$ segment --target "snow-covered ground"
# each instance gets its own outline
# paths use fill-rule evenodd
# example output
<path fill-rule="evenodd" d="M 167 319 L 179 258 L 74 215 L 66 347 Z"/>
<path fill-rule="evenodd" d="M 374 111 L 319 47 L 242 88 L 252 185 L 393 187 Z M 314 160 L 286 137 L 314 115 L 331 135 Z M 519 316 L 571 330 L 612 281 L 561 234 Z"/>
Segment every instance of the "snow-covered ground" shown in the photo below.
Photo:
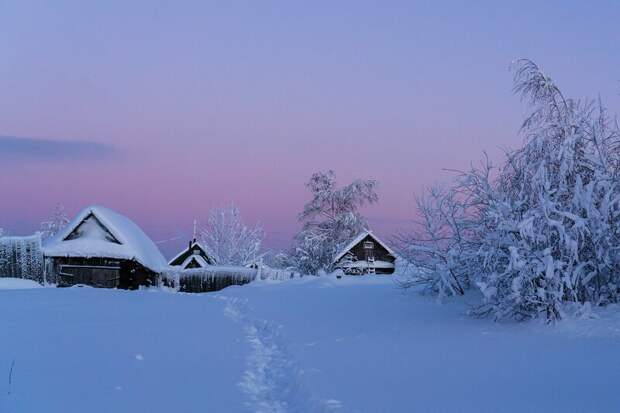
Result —
<path fill-rule="evenodd" d="M 23 289 L 41 288 L 42 286 L 38 283 L 32 280 L 25 279 L 11 278 L 4 278 L 0 277 L 0 290 Z"/>
<path fill-rule="evenodd" d="M 438 304 L 434 299 L 398 290 L 389 277 L 330 278 L 326 277 L 278 282 L 260 282 L 207 294 L 175 294 L 159 290 L 133 292 L 87 288 L 0 290 L 0 412 L 240 412 L 244 411 L 289 412 L 615 412 L 620 407 L 620 350 L 620 308 L 613 307 L 597 313 L 598 319 L 571 319 L 550 327 L 539 323 L 510 324 L 474 319 L 465 315 L 468 298 Z"/>

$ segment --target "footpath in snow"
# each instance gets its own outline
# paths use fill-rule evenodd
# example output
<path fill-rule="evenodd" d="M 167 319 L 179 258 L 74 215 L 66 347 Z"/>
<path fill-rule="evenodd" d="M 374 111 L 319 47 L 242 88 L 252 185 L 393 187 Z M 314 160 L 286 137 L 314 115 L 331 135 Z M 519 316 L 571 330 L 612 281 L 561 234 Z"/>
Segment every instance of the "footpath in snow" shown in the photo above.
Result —
<path fill-rule="evenodd" d="M 551 327 L 535 322 L 520 324 L 473 319 L 466 315 L 468 297 L 439 304 L 432 298 L 400 291 L 388 277 L 333 278 L 327 277 L 278 282 L 260 282 L 207 294 L 173 294 L 158 290 L 136 292 L 85 288 L 55 289 L 49 288 L 0 290 L 0 412 L 137 412 L 205 412 L 419 412 L 615 412 L 620 404 L 620 395 L 615 389 L 620 377 L 620 310 L 615 306 L 597 313 L 597 319 L 572 319 Z M 9 369 L 15 363 L 9 387 Z"/>

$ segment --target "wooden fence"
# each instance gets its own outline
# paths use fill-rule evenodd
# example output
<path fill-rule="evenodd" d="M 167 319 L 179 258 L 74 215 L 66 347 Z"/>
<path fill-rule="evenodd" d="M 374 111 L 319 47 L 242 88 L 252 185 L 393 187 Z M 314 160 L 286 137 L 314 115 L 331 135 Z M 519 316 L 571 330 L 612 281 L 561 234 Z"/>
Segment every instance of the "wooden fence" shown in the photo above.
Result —
<path fill-rule="evenodd" d="M 217 291 L 232 285 L 241 285 L 246 284 L 256 279 L 259 271 L 257 269 L 237 266 L 210 266 L 206 268 L 186 269 L 185 270 L 170 268 L 164 271 L 161 275 L 161 284 L 165 286 L 172 287 L 182 292 L 196 293 Z"/>

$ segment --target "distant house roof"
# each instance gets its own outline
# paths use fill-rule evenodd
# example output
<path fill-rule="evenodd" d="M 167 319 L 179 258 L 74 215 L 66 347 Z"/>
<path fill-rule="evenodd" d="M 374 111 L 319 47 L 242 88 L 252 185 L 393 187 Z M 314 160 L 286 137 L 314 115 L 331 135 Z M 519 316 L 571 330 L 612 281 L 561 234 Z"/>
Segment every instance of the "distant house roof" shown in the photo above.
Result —
<path fill-rule="evenodd" d="M 199 268 L 204 268 L 208 266 L 209 264 L 202 256 L 198 255 L 191 255 L 180 265 L 184 268 L 189 268 L 192 263 L 194 261 Z M 196 268 L 198 267 L 191 266 L 191 268 Z"/>
<path fill-rule="evenodd" d="M 395 256 L 395 254 L 391 248 L 384 243 L 378 238 L 369 230 L 364 230 L 349 243 L 337 254 L 332 262 L 332 265 L 336 263 L 343 257 L 354 247 L 368 236 L 369 236 L 376 242 L 384 248 L 393 256 Z"/>
<path fill-rule="evenodd" d="M 173 258 L 169 261 L 168 265 L 175 266 L 181 266 L 184 268 L 190 263 L 193 256 L 199 258 L 195 261 L 202 267 L 215 264 L 215 262 L 210 256 L 206 248 L 202 244 L 195 240 L 192 240 L 187 247 L 180 252 Z"/>
<path fill-rule="evenodd" d="M 46 256 L 57 257 L 96 257 L 135 260 L 145 267 L 157 272 L 166 266 L 165 259 L 155 244 L 136 224 L 126 217 L 102 206 L 91 206 L 84 209 L 61 231 L 45 243 L 44 252 Z"/>

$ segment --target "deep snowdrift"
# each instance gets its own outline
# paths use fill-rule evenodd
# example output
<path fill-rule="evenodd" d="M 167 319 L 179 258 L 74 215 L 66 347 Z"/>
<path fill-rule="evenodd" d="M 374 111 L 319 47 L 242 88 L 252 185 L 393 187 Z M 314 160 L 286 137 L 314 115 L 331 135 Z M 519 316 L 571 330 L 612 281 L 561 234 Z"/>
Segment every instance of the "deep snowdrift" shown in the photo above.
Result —
<path fill-rule="evenodd" d="M 404 293 L 395 287 L 389 277 L 368 277 L 337 279 L 325 277 L 279 282 L 260 282 L 208 294 L 173 294 L 162 291 L 126 291 L 83 288 L 0 291 L 1 332 L 0 375 L 0 412 L 126 412 L 285 411 L 398 412 L 419 411 L 524 412 L 617 412 L 620 395 L 615 389 L 620 377 L 620 309 L 606 309 L 597 320 L 569 320 L 552 327 L 539 324 L 500 324 L 466 317 L 467 299 L 440 305 L 430 298 Z M 9 389 L 8 377 L 11 362 L 15 361 Z"/>

